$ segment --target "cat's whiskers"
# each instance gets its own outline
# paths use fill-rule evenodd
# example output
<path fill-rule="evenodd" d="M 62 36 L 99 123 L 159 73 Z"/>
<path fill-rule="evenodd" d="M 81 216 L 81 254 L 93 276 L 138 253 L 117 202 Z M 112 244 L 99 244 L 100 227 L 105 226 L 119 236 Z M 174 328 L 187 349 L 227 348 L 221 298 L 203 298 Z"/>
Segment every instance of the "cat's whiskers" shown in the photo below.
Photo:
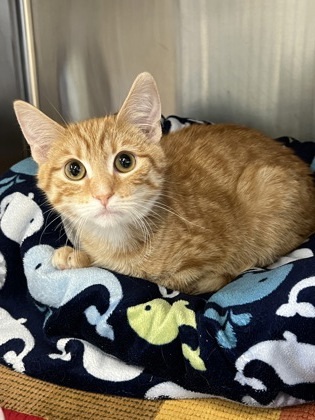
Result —
<path fill-rule="evenodd" d="M 133 223 L 135 223 L 140 229 L 143 235 L 145 243 L 148 239 L 150 239 L 152 232 L 152 228 L 146 219 L 146 218 L 143 214 L 143 213 L 137 211 L 137 209 L 132 206 L 128 206 L 128 204 L 120 204 L 119 209 L 122 210 L 127 213 L 130 217 Z M 146 206 L 142 206 L 138 201 L 136 207 L 140 207 L 139 206 L 145 209 L 147 208 Z"/>
<path fill-rule="evenodd" d="M 152 230 L 150 226 L 147 222 L 146 219 L 140 218 L 134 218 L 135 223 L 140 229 L 142 233 L 144 240 L 143 242 L 146 249 L 145 248 L 144 254 L 144 256 L 146 259 L 151 252 L 152 246 L 152 242 L 151 238 Z"/>
<path fill-rule="evenodd" d="M 68 245 L 69 242 L 72 242 L 71 237 L 75 237 L 75 233 L 72 236 L 72 232 L 75 232 L 75 227 L 74 227 L 73 223 L 71 223 L 66 219 L 62 218 L 61 223 L 64 229 L 64 234 L 66 237 L 65 245 Z"/>
<path fill-rule="evenodd" d="M 48 209 L 47 211 L 43 212 L 44 220 L 45 220 L 45 224 L 42 230 L 41 235 L 39 241 L 40 245 L 42 242 L 43 236 L 51 225 L 55 223 L 60 218 L 59 214 L 56 213 L 54 209 Z M 60 220 L 56 227 L 56 229 L 58 229 L 62 226 L 62 222 Z M 52 215 L 56 216 L 51 220 L 49 221 L 49 219 L 51 216 Z"/>
<path fill-rule="evenodd" d="M 47 206 L 47 210 L 43 211 L 43 215 L 45 222 L 39 241 L 40 245 L 42 242 L 43 236 L 49 227 L 53 224 L 59 219 L 59 221 L 56 225 L 55 231 L 56 230 L 60 229 L 60 234 L 59 238 L 60 242 L 62 238 L 65 235 L 67 239 L 66 242 L 68 242 L 67 234 L 66 233 L 64 229 L 64 224 L 59 213 L 56 210 L 51 204 L 49 200 L 46 195 L 44 195 L 45 199 L 43 200 L 41 205 L 42 209 L 46 206 Z M 53 219 L 49 221 L 51 215 L 55 215 Z"/>
<path fill-rule="evenodd" d="M 150 214 L 154 215 L 159 218 L 163 220 L 163 219 L 162 215 L 158 213 L 155 209 L 155 208 L 166 211 L 170 213 L 179 218 L 188 224 L 199 228 L 204 230 L 208 230 L 206 228 L 190 221 L 184 217 L 177 213 L 169 206 L 163 203 L 158 200 L 156 200 L 153 207 L 150 211 Z M 142 203 L 145 205 L 146 202 L 152 203 L 151 202 L 150 200 L 142 200 Z M 163 193 L 160 195 L 163 196 Z"/>
<path fill-rule="evenodd" d="M 42 238 L 46 231 L 49 226 L 52 222 L 51 221 L 48 225 L 47 222 L 49 218 L 51 213 L 53 213 L 53 211 L 54 210 L 50 209 L 45 212 L 43 212 L 44 219 L 45 223 L 42 230 L 39 240 L 39 244 L 43 243 L 42 242 Z M 45 217 L 47 213 L 48 213 L 47 217 Z"/>
<path fill-rule="evenodd" d="M 63 217 L 61 222 L 64 227 L 65 232 L 67 239 L 66 244 L 70 241 L 75 248 L 81 247 L 81 243 L 80 239 L 84 225 L 86 224 L 90 217 L 90 209 L 87 209 L 84 213 L 80 215 L 72 213 L 71 217 L 68 215 L 67 217 Z M 69 207 L 68 203 L 64 208 L 60 207 L 59 210 L 61 214 L 66 214 Z"/>
<path fill-rule="evenodd" d="M 87 216 L 81 216 L 76 222 L 76 227 L 74 230 L 74 244 L 76 249 L 81 250 L 82 250 L 81 245 L 81 240 L 80 240 L 83 230 L 84 232 L 84 227 L 89 219 L 90 215 L 85 215 Z"/>
<path fill-rule="evenodd" d="M 135 206 L 130 207 L 132 206 L 126 208 L 129 213 L 134 212 L 136 206 L 136 209 L 140 208 L 145 210 L 141 212 L 136 213 L 137 218 L 142 220 L 146 222 L 152 233 L 152 228 L 150 225 L 148 219 L 147 221 L 148 216 L 150 216 L 153 206 L 152 205 L 152 200 L 146 199 L 140 198 L 142 199 L 137 199 Z M 157 227 L 153 221 L 152 223 L 156 229 Z"/>
<path fill-rule="evenodd" d="M 162 203 L 156 203 L 156 207 L 157 207 L 166 211 L 174 215 L 182 220 L 186 223 L 190 225 L 198 228 L 203 230 L 207 230 L 208 229 L 203 226 L 201 226 L 195 223 L 190 221 L 184 217 L 177 213 L 170 207 Z"/>
<path fill-rule="evenodd" d="M 59 111 L 57 108 L 47 96 L 46 98 L 47 100 L 50 105 L 54 110 L 60 118 L 66 127 L 68 124 L 68 123 L 63 116 Z"/>

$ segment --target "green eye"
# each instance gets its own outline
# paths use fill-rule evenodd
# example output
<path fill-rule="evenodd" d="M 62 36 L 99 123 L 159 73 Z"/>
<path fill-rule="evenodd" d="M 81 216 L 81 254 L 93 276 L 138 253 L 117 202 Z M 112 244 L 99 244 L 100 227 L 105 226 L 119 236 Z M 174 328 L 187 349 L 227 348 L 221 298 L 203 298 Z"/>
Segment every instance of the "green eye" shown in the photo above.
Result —
<path fill-rule="evenodd" d="M 76 181 L 80 180 L 84 178 L 86 174 L 86 170 L 84 166 L 80 161 L 76 160 L 70 160 L 65 166 L 65 175 L 70 179 L 74 181 Z"/>
<path fill-rule="evenodd" d="M 114 165 L 118 172 L 125 173 L 132 171 L 134 168 L 136 163 L 136 159 L 134 155 L 132 153 L 123 151 L 118 154 L 115 158 Z"/>

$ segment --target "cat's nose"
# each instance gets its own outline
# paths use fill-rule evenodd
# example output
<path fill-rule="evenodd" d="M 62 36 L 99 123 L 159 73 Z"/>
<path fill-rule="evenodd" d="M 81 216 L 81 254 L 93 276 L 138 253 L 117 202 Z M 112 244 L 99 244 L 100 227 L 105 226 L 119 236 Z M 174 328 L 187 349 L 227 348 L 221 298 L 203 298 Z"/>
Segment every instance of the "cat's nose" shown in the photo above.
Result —
<path fill-rule="evenodd" d="M 98 194 L 94 196 L 97 199 L 101 202 L 104 207 L 106 207 L 111 196 L 112 198 L 113 194 L 114 193 L 109 193 L 107 194 Z"/>

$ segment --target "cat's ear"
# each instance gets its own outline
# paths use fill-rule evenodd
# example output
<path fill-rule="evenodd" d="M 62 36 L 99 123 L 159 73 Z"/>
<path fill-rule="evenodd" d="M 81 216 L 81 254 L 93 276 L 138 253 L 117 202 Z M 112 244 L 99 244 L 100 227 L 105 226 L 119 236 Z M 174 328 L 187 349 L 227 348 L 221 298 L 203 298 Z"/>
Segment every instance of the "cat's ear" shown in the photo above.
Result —
<path fill-rule="evenodd" d="M 64 134 L 65 129 L 36 108 L 28 103 L 20 100 L 14 101 L 14 108 L 16 116 L 24 136 L 30 147 L 33 159 L 39 164 L 41 164 L 45 162 L 47 158 L 47 154 L 54 140 Z"/>
<path fill-rule="evenodd" d="M 145 72 L 138 75 L 133 84 L 126 99 L 125 100 L 117 116 L 117 120 L 122 119 L 140 128 L 146 135 L 148 139 L 153 142 L 158 142 L 161 138 L 162 134 L 161 125 L 161 103 L 157 87 L 154 79 L 150 73 Z"/>

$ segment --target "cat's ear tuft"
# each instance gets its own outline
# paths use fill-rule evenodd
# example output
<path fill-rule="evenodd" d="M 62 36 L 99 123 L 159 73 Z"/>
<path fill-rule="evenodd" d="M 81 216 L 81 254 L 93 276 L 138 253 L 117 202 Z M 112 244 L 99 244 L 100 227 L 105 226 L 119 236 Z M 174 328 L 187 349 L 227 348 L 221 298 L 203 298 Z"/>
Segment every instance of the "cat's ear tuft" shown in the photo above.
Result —
<path fill-rule="evenodd" d="M 162 134 L 161 125 L 161 103 L 157 87 L 154 79 L 150 73 L 145 72 L 139 74 L 135 80 L 116 118 L 125 120 L 141 129 L 146 135 L 148 139 L 153 142 L 158 142 L 161 138 Z"/>
<path fill-rule="evenodd" d="M 30 147 L 33 159 L 39 164 L 41 164 L 45 162 L 47 158 L 47 154 L 54 140 L 64 134 L 65 129 L 60 125 L 51 119 L 35 107 L 21 100 L 14 101 L 14 108 L 16 116 L 24 136 Z"/>

